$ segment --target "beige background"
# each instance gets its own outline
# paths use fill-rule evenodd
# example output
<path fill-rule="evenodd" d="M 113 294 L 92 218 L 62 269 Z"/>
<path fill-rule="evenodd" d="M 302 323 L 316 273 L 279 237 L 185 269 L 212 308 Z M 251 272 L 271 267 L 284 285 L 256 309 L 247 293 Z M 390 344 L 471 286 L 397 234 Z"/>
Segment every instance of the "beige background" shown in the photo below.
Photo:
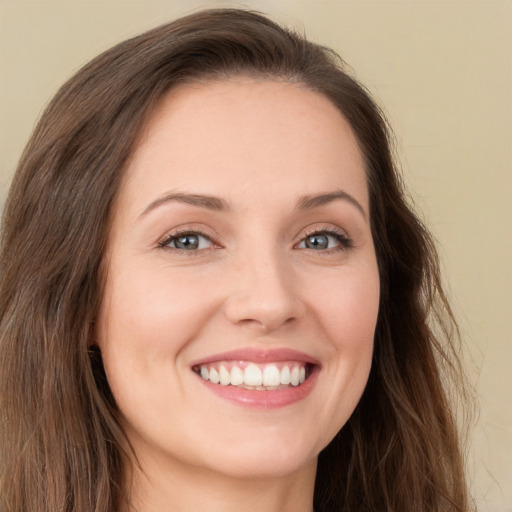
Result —
<path fill-rule="evenodd" d="M 480 416 L 473 431 L 469 467 L 475 499 L 481 512 L 512 512 L 512 81 L 512 2 L 491 0 L 327 1 L 266 1 L 252 2 L 108 0 L 12 1 L 0 1 L 0 197 L 2 201 L 19 156 L 39 114 L 59 85 L 86 61 L 118 41 L 200 7 L 233 5 L 252 7 L 272 15 L 276 19 L 305 30 L 310 38 L 336 48 L 384 107 L 396 132 L 399 154 L 412 197 L 441 244 L 445 275 L 469 352 L 468 365 L 480 399 Z"/>

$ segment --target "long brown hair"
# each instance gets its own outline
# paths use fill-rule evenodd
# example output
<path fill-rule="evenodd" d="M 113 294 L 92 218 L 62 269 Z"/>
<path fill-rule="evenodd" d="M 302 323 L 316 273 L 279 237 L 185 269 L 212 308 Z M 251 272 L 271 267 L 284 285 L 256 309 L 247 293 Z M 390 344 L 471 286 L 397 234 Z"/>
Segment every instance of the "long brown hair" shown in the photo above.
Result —
<path fill-rule="evenodd" d="M 405 200 L 401 183 L 393 162 L 389 132 L 380 110 L 332 51 L 312 43 L 254 12 L 229 9 L 204 11 L 163 26 L 115 46 L 89 63 L 61 88 L 44 113 L 23 154 L 6 205 L 1 236 L 0 327 L 0 491 L 4 512 L 113 512 L 124 495 L 121 485 L 124 437 L 118 421 L 118 412 L 103 372 L 100 353 L 90 347 L 93 325 L 102 293 L 101 265 L 112 211 L 124 170 L 144 123 L 165 92 L 179 83 L 246 75 L 297 82 L 326 96 L 338 107 L 353 128 L 365 159 L 370 197 L 372 231 L 377 254 L 382 290 L 372 369 L 367 387 L 352 417 L 320 455 L 314 500 L 317 511 L 466 512 L 469 508 L 461 454 L 452 406 L 447 396 L 447 382 L 464 382 L 453 341 L 457 329 L 440 284 L 438 260 L 432 240 Z"/>

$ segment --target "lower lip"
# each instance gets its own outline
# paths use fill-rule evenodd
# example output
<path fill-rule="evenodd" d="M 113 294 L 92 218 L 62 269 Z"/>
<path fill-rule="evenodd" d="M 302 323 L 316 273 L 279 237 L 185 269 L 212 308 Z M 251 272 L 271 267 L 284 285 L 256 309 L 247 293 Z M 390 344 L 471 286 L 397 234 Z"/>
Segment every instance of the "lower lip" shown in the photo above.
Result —
<path fill-rule="evenodd" d="M 283 389 L 263 391 L 253 390 L 249 390 L 230 385 L 224 386 L 220 384 L 214 384 L 199 377 L 204 385 L 215 394 L 222 398 L 244 407 L 264 409 L 273 409 L 287 406 L 297 402 L 303 399 L 310 393 L 316 382 L 319 369 L 315 368 L 306 380 L 300 386 L 291 386 Z"/>

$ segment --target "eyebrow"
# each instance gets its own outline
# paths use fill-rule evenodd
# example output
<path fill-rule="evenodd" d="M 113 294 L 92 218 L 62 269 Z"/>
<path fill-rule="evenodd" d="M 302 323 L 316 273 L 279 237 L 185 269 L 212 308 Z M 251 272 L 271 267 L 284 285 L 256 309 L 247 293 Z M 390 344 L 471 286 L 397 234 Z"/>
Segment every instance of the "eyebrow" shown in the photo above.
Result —
<path fill-rule="evenodd" d="M 354 206 L 362 214 L 365 219 L 367 218 L 367 213 L 361 204 L 351 195 L 341 190 L 337 190 L 337 191 L 315 195 L 307 195 L 300 198 L 297 203 L 297 209 L 302 210 L 308 210 L 320 207 L 328 204 L 336 200 L 342 200 L 347 201 Z"/>
<path fill-rule="evenodd" d="M 192 205 L 198 207 L 205 208 L 214 211 L 228 211 L 230 208 L 227 202 L 219 197 L 199 194 L 192 194 L 176 192 L 174 193 L 168 193 L 158 198 L 147 206 L 140 216 L 141 217 L 145 216 L 146 214 L 164 204 L 171 202 L 178 202 Z M 366 219 L 367 215 L 361 204 L 351 195 L 341 190 L 337 191 L 313 195 L 306 195 L 299 198 L 296 205 L 296 209 L 301 210 L 311 210 L 328 204 L 336 200 L 345 200 L 352 204 L 362 215 Z"/>
<path fill-rule="evenodd" d="M 226 211 L 230 209 L 226 201 L 217 197 L 197 194 L 175 193 L 168 193 L 154 201 L 147 206 L 140 216 L 144 216 L 152 210 L 164 204 L 174 201 L 191 205 L 216 211 Z"/>

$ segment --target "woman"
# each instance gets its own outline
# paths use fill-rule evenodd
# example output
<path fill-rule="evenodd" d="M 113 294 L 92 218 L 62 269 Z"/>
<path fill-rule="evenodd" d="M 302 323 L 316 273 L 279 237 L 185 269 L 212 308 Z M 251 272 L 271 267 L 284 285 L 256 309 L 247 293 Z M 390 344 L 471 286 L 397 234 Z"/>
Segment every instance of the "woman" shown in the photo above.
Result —
<path fill-rule="evenodd" d="M 259 14 L 236 10 L 212 10 L 186 17 L 120 44 L 92 61 L 62 88 L 43 115 L 20 162 L 4 213 L 1 260 L 1 493 L 4 511 L 104 511 L 217 510 L 390 511 L 465 511 L 469 509 L 457 432 L 445 387 L 450 376 L 458 386 L 463 378 L 452 343 L 454 322 L 440 285 L 436 254 L 429 235 L 407 205 L 392 160 L 385 120 L 362 86 L 348 75 L 335 54 L 279 27 Z"/>

